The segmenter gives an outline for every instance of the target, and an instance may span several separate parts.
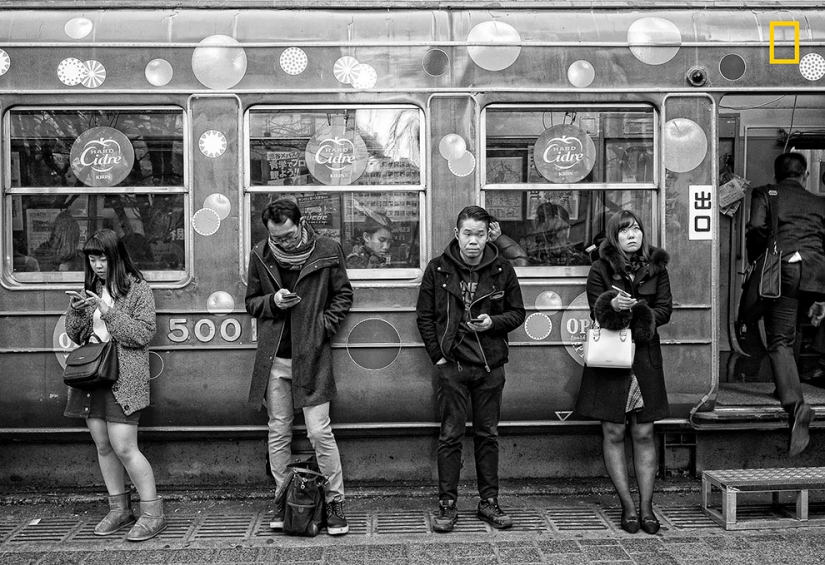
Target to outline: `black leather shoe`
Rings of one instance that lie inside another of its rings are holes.
[[[792,458],[798,455],[807,447],[810,438],[809,433],[809,426],[814,417],[814,414],[809,405],[803,402],[797,405],[793,417],[793,422],[791,430],[791,439],[789,453]]]
[[[623,530],[631,534],[636,534],[640,530],[640,526],[639,517],[636,515],[632,515],[628,516],[622,513],[621,522],[621,526]]]
[[[651,516],[641,518],[641,529],[646,533],[652,535],[656,534],[660,528],[660,524],[656,517]]]

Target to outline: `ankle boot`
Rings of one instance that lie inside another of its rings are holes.
[[[108,496],[109,507],[110,509],[108,513],[96,526],[94,530],[95,535],[103,536],[112,534],[124,527],[135,522],[135,517],[131,508],[130,493],[126,492],[120,494]]]
[[[167,528],[167,524],[163,510],[163,503],[162,498],[158,497],[157,499],[144,501],[140,500],[140,506],[141,514],[137,522],[131,529],[125,538],[129,541],[145,541],[155,536]]]

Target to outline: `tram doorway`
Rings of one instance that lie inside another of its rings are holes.
[[[720,304],[718,321],[720,333],[720,382],[715,413],[723,413],[728,407],[756,415],[763,419],[768,412],[779,417],[782,411],[774,394],[771,368],[765,347],[765,334],[763,321],[747,325],[736,323],[736,315],[747,258],[745,251],[745,229],[749,214],[751,189],[774,181],[773,164],[775,157],[786,151],[801,152],[808,160],[810,174],[806,189],[825,199],[825,95],[772,94],[755,95],[731,95],[723,97],[720,103],[718,161],[720,204],[724,202],[728,188],[744,187],[744,197],[727,207],[721,206],[719,235],[720,253]],[[825,329],[814,328],[806,316],[801,316],[796,345],[797,362],[807,402],[817,405],[825,405],[825,378],[811,378],[825,358]]]

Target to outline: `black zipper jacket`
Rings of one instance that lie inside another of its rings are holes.
[[[479,265],[474,268],[479,277],[474,299],[468,312],[463,300],[458,269],[468,269],[460,259],[457,239],[453,240],[447,247],[442,255],[431,260],[426,268],[420,288],[416,310],[418,328],[429,356],[434,363],[443,358],[453,361],[452,350],[459,338],[461,324],[483,313],[488,314],[492,320],[492,328],[483,332],[475,332],[488,370],[500,366],[508,361],[509,348],[507,334],[525,321],[525,312],[520,286],[514,269],[509,261],[500,257],[498,250],[492,245],[487,245]]]

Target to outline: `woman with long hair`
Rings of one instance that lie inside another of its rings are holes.
[[[658,532],[660,525],[654,513],[652,503],[657,461],[654,433],[654,422],[670,415],[663,370],[661,346],[657,328],[669,321],[672,309],[672,298],[667,269],[669,255],[662,249],[650,246],[642,221],[632,211],[622,210],[613,215],[608,222],[604,239],[599,248],[599,258],[591,265],[586,288],[592,317],[602,328],[616,330],[629,327],[636,345],[635,356],[631,369],[584,367],[576,409],[578,413],[601,421],[603,436],[603,453],[606,468],[622,505],[621,527],[627,532],[636,533],[641,529],[650,535]],[[628,426],[632,442],[634,470],[639,493],[638,510],[631,495],[627,463],[625,459],[625,437]]]
[[[82,292],[69,291],[71,299],[66,315],[67,334],[76,343],[85,343],[93,334],[102,341],[115,340],[119,372],[118,381],[110,387],[91,390],[81,390],[70,387],[65,416],[84,418],[96,446],[100,468],[108,494],[110,510],[93,532],[98,535],[109,535],[135,522],[130,500],[130,493],[124,483],[127,472],[140,497],[140,516],[127,535],[127,541],[141,541],[150,539],[166,528],[162,499],[158,496],[152,467],[137,446],[137,431],[141,411],[149,405],[149,358],[148,345],[156,331],[156,315],[152,290],[132,261],[125,246],[112,230],[104,229],[95,233],[84,245],[85,265],[85,284]]]

